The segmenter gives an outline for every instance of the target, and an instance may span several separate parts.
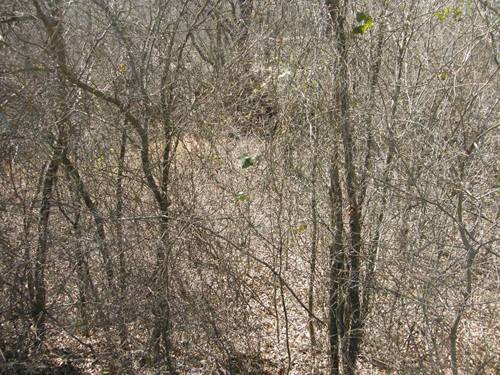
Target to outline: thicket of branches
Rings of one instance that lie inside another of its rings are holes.
[[[3,0],[0,5],[0,362],[6,372],[20,362],[92,373],[159,373],[302,374],[311,373],[494,374],[499,362],[498,291],[498,39],[499,11],[490,0],[377,1],[161,0]]]

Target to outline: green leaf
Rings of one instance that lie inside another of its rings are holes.
[[[441,23],[443,23],[447,18],[449,14],[449,8],[446,8],[441,11],[434,12],[434,16],[438,18]]]
[[[258,155],[254,155],[254,156],[246,154],[245,154],[241,156],[240,155],[240,159],[242,164],[241,166],[243,170],[252,166],[259,160],[260,156]]]
[[[241,202],[248,202],[250,199],[249,195],[242,191],[241,191],[237,193],[236,194],[237,199]]]
[[[101,168],[103,166],[105,159],[104,155],[103,154],[99,154],[96,159],[95,161],[95,165],[97,168]]]
[[[363,12],[357,12],[356,15],[356,21],[361,24],[353,28],[352,32],[355,34],[363,34],[375,25],[372,17],[368,14]]]
[[[302,233],[306,231],[308,227],[309,226],[305,223],[303,223],[299,224],[295,229],[295,232],[298,233]]]
[[[439,73],[439,78],[442,80],[446,80],[448,77],[448,73],[446,71],[442,71],[444,72]]]
[[[455,20],[460,20],[462,13],[462,8],[458,7],[450,8],[452,7],[446,7],[441,10],[434,12],[434,16],[438,18],[441,23],[445,22],[451,14]]]
[[[454,10],[454,19],[459,20],[461,19],[462,11],[463,10],[459,7],[456,7]]]
[[[365,21],[371,20],[371,17],[367,14],[363,12],[357,12],[356,14],[356,18],[357,22],[362,23],[367,22]]]
[[[243,158],[242,163],[242,168],[245,169],[250,167],[254,165],[254,161],[251,157],[247,156],[248,157]]]

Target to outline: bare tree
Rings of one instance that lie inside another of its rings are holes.
[[[170,0],[83,1],[5,0],[0,5],[0,300],[0,371],[52,372],[68,371],[126,373],[238,373],[245,374],[306,373],[355,374],[372,373],[494,373],[498,359],[498,245],[497,159],[498,107],[497,11],[490,1],[366,1]]]

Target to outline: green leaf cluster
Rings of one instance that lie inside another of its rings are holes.
[[[306,223],[301,223],[295,228],[295,232],[298,234],[303,233],[307,230],[308,226]]]
[[[368,14],[363,12],[357,12],[356,15],[356,21],[357,21],[359,25],[353,28],[352,32],[355,34],[363,34],[368,30],[374,26],[374,22],[372,17]]]
[[[261,155],[251,155],[245,154],[241,156],[240,155],[241,164],[241,168],[244,169],[248,168],[255,165],[255,163],[259,160],[260,156]]]
[[[236,198],[241,202],[248,202],[250,200],[250,196],[246,193],[242,191],[241,191],[237,193],[236,194]]]
[[[441,80],[443,80],[443,81],[448,79],[448,72],[444,71],[442,72],[440,72],[439,75],[438,75]]]
[[[441,23],[445,22],[451,14],[455,20],[459,20],[462,14],[462,8],[460,7],[446,7],[441,10],[434,12],[434,16],[438,18]]]

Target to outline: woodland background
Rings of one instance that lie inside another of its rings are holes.
[[[499,8],[491,0],[323,0],[3,0],[0,4],[0,364],[1,373],[372,374],[498,374],[500,359],[498,218]]]

